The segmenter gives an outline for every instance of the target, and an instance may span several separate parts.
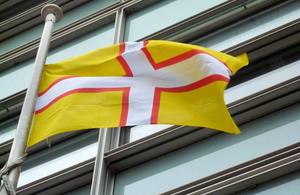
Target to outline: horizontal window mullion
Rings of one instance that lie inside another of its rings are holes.
[[[175,189],[169,191],[161,194],[164,195],[173,195],[196,194],[226,194],[233,193],[264,182],[278,177],[283,175],[300,169],[300,143],[297,143],[280,150],[237,166],[233,167],[229,169],[194,182]]]
[[[37,25],[43,22],[43,18],[42,18],[40,13],[42,8],[47,4],[52,3],[56,4],[62,7],[64,13],[84,3],[89,0],[81,0],[77,2],[80,2],[75,4],[70,0],[67,1],[63,0],[48,0],[48,1],[40,3],[40,4],[33,7],[25,11],[7,19],[1,22],[0,23],[0,27],[1,37],[0,41],[2,41],[11,37],[18,33]]]
[[[218,133],[203,140],[196,140],[202,129],[190,133],[190,136],[183,136],[173,139],[173,146],[170,140],[166,143],[154,146],[153,149],[145,150],[137,154],[133,154],[114,163],[110,164],[111,169],[118,172],[116,176],[115,188],[117,193],[123,192],[126,194],[137,194],[138,190],[144,188],[146,184],[152,194],[159,194],[186,184],[212,176],[226,170],[234,171],[240,169],[239,165],[246,163],[256,163],[262,160],[260,157],[266,157],[264,163],[269,162],[269,155],[276,156],[273,160],[279,159],[284,156],[279,157],[277,151],[295,144],[299,144],[299,140],[300,134],[297,127],[300,123],[299,112],[300,108],[299,104],[295,103],[288,106],[284,104],[282,108],[280,103],[275,100],[260,105],[257,111],[250,113],[250,121],[239,126],[242,131],[240,135],[230,135],[223,133]],[[266,109],[259,109],[268,105],[272,109],[270,114],[262,117],[260,112]],[[138,161],[133,156],[138,156],[146,161]],[[286,97],[282,97],[277,100],[284,100]],[[275,107],[281,109],[274,112]],[[156,152],[157,156],[149,156]],[[182,142],[187,142],[185,148]],[[161,182],[161,185],[157,186],[157,182]],[[191,143],[190,139],[196,142]],[[243,169],[242,173],[248,169]],[[299,101],[299,92],[298,94],[298,103]],[[131,162],[131,166],[127,165]],[[251,168],[255,168],[256,164]],[[290,101],[290,98],[285,101]],[[167,147],[170,150],[166,151]],[[122,189],[129,189],[125,191]],[[133,164],[134,160],[136,164]]]
[[[80,183],[84,182],[84,184],[91,181],[94,167],[95,159],[96,158],[92,158],[83,162],[53,174],[48,175],[48,176],[27,184],[19,187],[18,186],[17,193],[24,194],[34,194],[40,192],[46,191],[51,191],[51,188],[55,188],[60,185],[68,182],[69,181],[73,181],[77,179],[77,178],[84,177],[85,181],[80,182]],[[69,191],[78,187],[79,186],[74,184],[70,186],[67,187],[70,189],[66,189],[66,185],[64,185],[63,190],[63,191],[59,193]],[[89,179],[89,181],[86,180]]]
[[[114,21],[115,14],[116,10],[111,10],[110,12],[106,12],[101,14],[100,16],[96,15],[95,18],[89,18],[91,17],[84,18],[53,32],[50,47],[55,48],[67,42],[79,37],[92,31],[96,28],[96,26],[100,27],[110,23]],[[28,43],[6,53],[0,56],[0,62],[1,66],[0,71],[7,69],[19,62],[25,61],[31,59],[36,54],[39,44],[40,39],[36,39]]]

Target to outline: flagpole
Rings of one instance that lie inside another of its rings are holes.
[[[32,118],[34,111],[37,93],[43,69],[46,59],[48,52],[52,32],[55,22],[60,20],[63,16],[62,9],[58,6],[54,4],[49,4],[42,8],[41,14],[45,21],[44,29],[43,31],[34,66],[32,79],[27,91],[20,116],[16,132],[10,153],[7,163],[6,162],[7,167],[13,167],[20,159],[24,157],[26,148],[26,144],[30,128]],[[20,173],[20,165],[8,171],[8,182],[14,192],[16,189]],[[2,188],[0,192],[0,195],[6,194]]]

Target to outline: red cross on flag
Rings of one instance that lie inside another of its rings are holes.
[[[197,126],[207,127],[231,133],[240,133],[227,110],[223,96],[231,75],[249,62],[246,54],[235,57],[219,52],[198,46],[166,41],[145,41],[143,42],[128,42],[96,50],[77,57],[53,64],[47,64],[43,74],[28,142],[28,147],[55,134],[76,130],[105,127],[113,127],[152,124],[167,124]]]

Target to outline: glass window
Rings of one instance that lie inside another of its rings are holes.
[[[15,131],[17,127],[17,119],[9,121],[8,121],[1,124],[0,125],[0,144],[10,140],[13,139],[14,135],[15,135]]]
[[[26,89],[29,84],[32,74],[32,69],[34,61],[35,60],[29,60],[17,66],[14,66],[4,71],[0,72],[0,82],[1,88],[0,95],[0,99],[4,99],[4,98]]]
[[[88,185],[81,187],[72,191],[65,193],[63,194],[66,195],[86,195],[90,194],[91,186],[92,185]]]
[[[200,41],[194,41],[193,43],[219,50],[223,50],[245,41],[280,26],[297,19],[300,17],[300,2],[295,1],[256,17],[252,17],[250,21],[242,22],[236,24],[231,27],[214,34]],[[134,40],[139,39],[158,30],[163,27],[158,27],[153,30],[151,25],[162,25],[164,21],[169,20],[165,18],[158,23],[153,21],[149,22],[144,22],[150,20],[157,20],[156,16],[152,16],[152,12],[161,17],[162,14],[158,15],[160,9],[164,10],[165,15],[167,15],[167,9],[176,10],[176,5],[181,1],[166,1],[165,3],[161,2],[146,9],[128,16],[126,26],[126,35],[128,40]],[[241,98],[241,96],[245,97],[261,90],[261,88],[266,88],[271,86],[269,85],[274,85],[273,80],[277,83],[284,82],[282,81],[291,78],[290,74],[294,75],[297,74],[296,68],[294,63],[292,70],[288,67],[279,69],[284,72],[277,71],[276,76],[272,76],[273,72],[252,80],[250,82],[242,84],[232,89],[227,89],[225,97],[226,102],[230,103]],[[142,127],[138,126],[131,129],[129,135],[129,141],[134,141],[141,138],[163,129],[163,126],[147,125]],[[192,4],[186,4],[180,6],[192,6]],[[258,85],[252,83],[252,82],[259,83]],[[261,82],[266,84],[262,86]],[[145,31],[145,23],[147,23]],[[131,28],[133,32],[129,32]],[[150,28],[149,33],[147,28]],[[200,5],[199,1],[197,5]],[[144,29],[141,31],[138,29]]]
[[[91,131],[68,140],[66,140],[62,143],[53,146],[49,148],[33,154],[28,157],[22,167],[22,170],[18,184],[18,186],[22,186],[65,169],[95,157],[97,150],[98,130],[91,130]]]
[[[249,18],[249,20],[236,24],[229,28],[223,29],[207,38],[203,40],[199,41],[194,41],[193,43],[221,51],[262,34],[281,26],[292,21],[296,20],[300,18],[300,1],[295,1],[292,3],[290,3],[266,13],[253,17]]]
[[[296,77],[300,75],[299,68],[300,64],[300,60],[297,61],[292,63],[257,77],[235,86],[230,88],[226,89],[224,98],[226,103],[228,104],[256,93],[267,89],[278,84],[279,84]]]
[[[78,20],[94,13],[112,4],[117,2],[119,0],[93,0],[76,8],[68,12],[64,13],[64,17],[62,20],[55,24],[54,29],[54,30],[61,29],[61,28],[70,24],[77,21]],[[1,41],[0,54],[3,54],[14,49],[23,45],[40,37],[42,33],[42,30],[44,25],[42,24],[39,25],[21,33],[2,42]]]
[[[297,76],[300,74],[298,70],[300,65],[300,60],[275,70],[257,77],[235,86],[230,88],[226,89],[224,98],[227,105],[245,97],[246,97],[266,89],[275,85],[286,81]],[[166,125],[144,125],[142,126],[137,126],[130,129],[129,138],[129,142],[131,142],[149,135],[172,126]]]
[[[225,2],[225,0],[213,0],[205,1],[193,0],[189,0],[188,3],[184,0],[165,0],[167,1],[162,1],[138,12],[131,14],[127,17],[125,33],[125,40],[134,41],[142,38],[148,35],[178,22],[199,13],[204,11],[221,3]]]
[[[235,193],[237,195],[281,195],[286,194],[295,195],[299,193],[300,175],[300,171],[298,171],[293,173],[276,179],[262,184],[250,189]]]
[[[79,55],[94,49],[106,46],[113,43],[114,31],[114,24],[109,24],[102,27],[75,40],[63,45],[62,46],[50,51],[47,60],[48,63],[65,59],[74,56]],[[32,59],[21,64],[17,66],[15,66],[0,73],[0,83],[1,87],[0,98],[1,99],[16,93],[27,88],[28,85],[32,76],[32,71],[34,60]]]
[[[132,168],[123,171],[116,175],[114,195],[137,195],[142,193],[146,195],[149,194],[159,194],[218,172],[282,148],[295,143],[299,142],[300,136],[300,132],[298,128],[300,124],[300,105],[298,104],[244,124],[240,126],[242,133],[239,135],[219,134],[200,142],[194,144]],[[270,139],[271,137],[273,141],[265,141]]]
[[[130,130],[129,141],[131,142],[147,136],[160,131],[169,127],[172,127],[172,125],[141,125],[133,127]]]
[[[50,51],[49,55],[47,59],[47,63],[51,63],[63,60],[86,53],[92,50],[99,48],[104,47],[113,43],[114,31],[114,23],[112,23],[105,26],[104,26],[97,30],[95,30],[81,37],[59,47],[51,51]]]

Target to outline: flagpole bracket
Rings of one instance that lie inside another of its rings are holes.
[[[44,6],[41,11],[41,14],[44,19],[45,20],[46,20],[48,15],[51,14],[55,15],[55,21],[58,21],[62,19],[63,17],[63,12],[62,8],[55,4],[48,4]]]

